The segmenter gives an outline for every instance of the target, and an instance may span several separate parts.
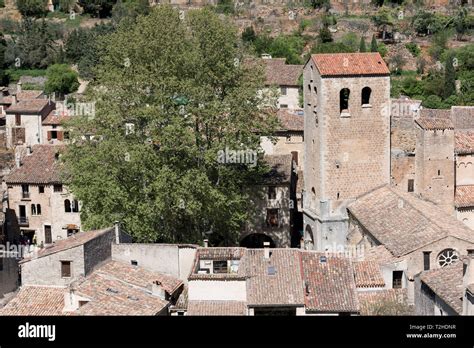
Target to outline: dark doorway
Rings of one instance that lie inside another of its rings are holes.
[[[242,239],[243,240],[239,243],[241,247],[250,248],[263,248],[264,242],[269,242],[270,244],[270,248],[275,248],[276,246],[273,240],[268,236],[264,234],[258,233],[254,233],[256,234],[251,234]]]
[[[51,244],[52,242],[52,235],[51,226],[47,225],[44,226],[45,240],[45,244]]]

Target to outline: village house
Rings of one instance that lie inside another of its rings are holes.
[[[279,88],[279,95],[277,105],[278,109],[284,109],[295,110],[300,108],[300,90],[299,79],[303,71],[301,65],[295,65],[285,64],[286,58],[273,58],[268,55],[262,55],[262,61],[265,67],[265,74],[266,78],[265,85],[269,87]]]
[[[10,172],[4,179],[7,189],[9,209],[15,212],[16,219],[13,223],[18,224],[21,234],[27,238],[32,244],[35,240],[38,245],[52,243],[58,239],[67,237],[81,230],[80,211],[80,204],[63,184],[60,174],[59,159],[61,146],[47,145],[36,145],[27,149],[27,154],[22,158],[17,158],[17,167]]]
[[[262,184],[251,188],[252,192],[249,208],[250,217],[246,222],[240,237],[241,240],[240,245],[246,247],[261,248],[264,241],[268,241],[272,247],[286,247],[298,245],[300,237],[297,224],[298,216],[296,194],[296,174],[293,168],[294,162],[290,153],[286,155],[268,155],[263,158],[270,168],[269,172],[265,174],[262,180]]]
[[[384,186],[364,195],[349,205],[349,234],[347,238],[347,244],[363,246],[365,260],[376,261],[381,267],[382,274],[385,282],[389,288],[398,289],[407,289],[408,300],[409,304],[414,304],[414,282],[417,275],[423,271],[445,267],[457,261],[462,257],[473,252],[474,248],[474,236],[469,228],[435,204],[418,198],[410,194],[388,186]]]
[[[27,145],[31,146],[44,143],[42,128],[42,122],[55,107],[55,103],[45,98],[42,91],[23,91],[19,82],[17,92],[8,97],[2,98],[10,103],[5,110],[5,119],[7,143],[7,148],[14,148],[19,145]]]

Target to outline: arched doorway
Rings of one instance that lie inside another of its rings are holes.
[[[270,242],[270,248],[275,248],[276,245],[274,241],[268,236],[264,234],[260,233],[253,233],[255,234],[250,234],[245,237],[241,240],[240,245],[241,247],[250,248],[263,248],[264,244],[262,243],[266,242]]]

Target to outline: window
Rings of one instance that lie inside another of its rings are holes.
[[[349,102],[350,90],[347,88],[345,88],[340,91],[340,112],[343,113],[344,111],[347,112],[349,111]]]
[[[40,193],[44,193],[44,186],[40,185],[38,188],[38,192]]]
[[[430,270],[430,257],[431,251],[425,251],[424,253],[423,251],[424,268],[425,271]]]
[[[414,192],[414,179],[408,179],[408,192]]]
[[[69,200],[67,198],[64,202],[64,208],[66,213],[70,213],[71,211],[71,204]]]
[[[441,174],[441,171],[439,169],[438,171],[438,176],[442,175]]]
[[[135,260],[131,260],[131,265],[134,266],[138,266],[138,262]]]
[[[273,200],[271,199],[276,199],[276,187],[274,186],[269,186],[268,189],[268,199]]]
[[[278,227],[279,225],[278,213],[278,209],[267,209],[267,220],[266,218],[267,226],[270,227]]]
[[[292,160],[296,163],[294,164],[298,165],[298,153],[297,151],[293,151],[291,152],[292,158]]]
[[[287,107],[288,109],[288,105],[286,104],[280,104],[280,108],[286,109]]]
[[[71,261],[61,261],[61,277],[66,278],[67,278],[71,277]]]
[[[63,190],[63,188],[61,184],[55,184],[54,187],[54,192],[62,192]]]
[[[459,257],[457,252],[453,249],[444,249],[438,256],[438,262],[440,267],[444,267],[449,265],[457,261],[458,261]]]
[[[57,131],[52,131],[50,132],[51,138],[52,139],[56,139],[58,138],[57,133]]]
[[[362,90],[362,99],[361,104],[364,105],[370,105],[371,89],[368,87],[364,87]]]
[[[227,261],[225,260],[223,261],[213,261],[213,273],[226,273],[228,272]]]
[[[401,289],[402,287],[402,283],[403,271],[393,271],[393,275],[392,286],[394,289]]]
[[[29,192],[29,185],[25,184],[22,184],[22,198],[24,199],[28,199],[30,197]]]
[[[32,204],[31,207],[31,215],[41,215],[41,205],[39,204]]]
[[[281,95],[286,96],[287,94],[287,87],[282,87],[280,88],[281,94]]]
[[[473,256],[474,254],[474,249],[468,249],[467,252],[468,256]]]
[[[17,126],[21,126],[21,116],[20,114],[16,114],[15,117],[15,125]]]
[[[77,200],[73,200],[72,202],[71,211],[74,212],[79,212],[79,205]]]

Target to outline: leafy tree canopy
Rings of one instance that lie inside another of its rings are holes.
[[[125,229],[140,241],[200,242],[205,231],[213,244],[229,244],[235,242],[247,217],[248,194],[243,187],[261,178],[262,170],[267,170],[259,159],[255,165],[219,163],[219,151],[232,150],[259,151],[259,133],[267,134],[274,129],[275,119],[264,105],[276,105],[275,93],[258,93],[264,86],[264,69],[257,62],[243,64],[238,49],[238,37],[235,28],[208,9],[190,11],[181,19],[178,11],[168,6],[161,6],[153,9],[149,16],[138,18],[137,25],[129,28],[121,27],[106,39],[96,84],[91,89],[90,101],[95,103],[95,117],[74,117],[69,128],[72,140],[64,156],[66,172],[65,179],[78,199],[83,202],[81,217],[86,229],[107,226],[118,220],[122,222]],[[93,132],[94,138],[86,137]]]
[[[61,96],[71,93],[77,90],[79,86],[78,78],[78,74],[74,71],[66,64],[54,64],[49,67],[46,74],[47,78],[45,85],[45,92],[48,94],[53,93],[57,93]]]

